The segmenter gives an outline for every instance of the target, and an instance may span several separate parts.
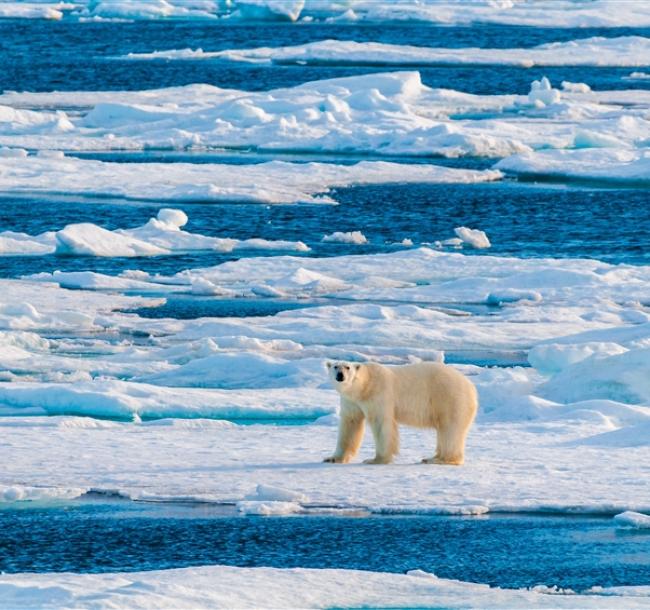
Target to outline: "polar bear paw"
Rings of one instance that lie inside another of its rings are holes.
[[[346,463],[347,461],[345,458],[333,455],[333,456],[326,457],[323,461],[325,463]]]
[[[421,463],[428,464],[451,465],[462,465],[464,461],[463,458],[445,459],[437,456],[433,456],[435,457],[422,459]]]

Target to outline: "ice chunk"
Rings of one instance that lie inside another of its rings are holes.
[[[544,106],[557,103],[561,100],[561,94],[559,90],[552,88],[549,80],[547,77],[543,77],[540,81],[536,80],[532,82],[530,91],[528,95],[528,99],[531,104]]]
[[[302,508],[300,504],[295,502],[277,501],[252,501],[249,500],[237,502],[237,508],[240,513],[250,515],[259,515],[263,516],[276,515],[287,515],[301,512]]]
[[[615,515],[614,519],[617,525],[626,525],[641,529],[650,529],[650,516],[640,513],[632,511],[625,511],[625,512]]]
[[[100,256],[148,256],[166,254],[168,251],[137,239],[120,235],[89,223],[69,225],[64,229],[56,233],[56,252],[60,254],[70,254]]]
[[[360,231],[344,232],[338,232],[338,231],[331,234],[323,236],[322,241],[330,243],[339,243],[359,245],[363,245],[368,243],[368,241],[364,234]]]
[[[483,249],[491,247],[491,244],[485,232],[477,229],[472,229],[465,227],[458,227],[454,229],[454,231],[459,239],[477,249]]]

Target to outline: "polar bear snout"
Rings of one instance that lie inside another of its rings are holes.
[[[336,374],[335,378],[337,382],[343,382],[345,378],[343,373],[342,371],[338,371]]]

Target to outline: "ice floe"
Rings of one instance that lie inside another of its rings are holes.
[[[503,171],[526,176],[547,177],[603,181],[622,184],[650,184],[650,152],[646,149],[633,150],[622,148],[596,148],[573,150],[538,151],[514,156],[499,161],[495,167]],[[605,146],[613,143],[605,134],[594,134],[596,138],[601,138]],[[598,145],[597,141],[591,143]]]
[[[650,50],[650,39],[638,36],[623,36],[611,38],[594,37],[564,42],[545,43],[531,48],[455,48],[421,47],[373,42],[326,40],[288,47],[266,47],[247,49],[230,49],[210,52],[199,49],[174,49],[144,53],[131,53],[117,58],[129,60],[224,60],[256,63],[361,65],[419,66],[449,64],[464,64],[475,65],[490,64],[513,65],[529,68],[536,66],[618,66],[647,67]]]
[[[72,224],[59,231],[51,231],[35,236],[31,236],[23,233],[7,232],[0,233],[0,255],[33,255],[56,254],[91,256],[118,257],[157,256],[201,250],[224,252],[231,252],[237,250],[286,250],[304,252],[310,250],[304,243],[279,240],[250,239],[244,240],[203,236],[181,230],[189,220],[183,211],[174,209],[163,208],[143,226],[130,229],[107,230],[91,223]]]
[[[498,170],[474,170],[450,168],[436,165],[411,165],[383,162],[364,161],[351,165],[323,163],[290,163],[278,161],[249,165],[166,163],[123,164],[73,158],[13,157],[0,158],[0,192],[17,194],[73,194],[94,197],[154,201],[215,203],[221,202],[276,203],[336,203],[334,197],[327,194],[330,189],[349,186],[397,183],[472,183],[498,180],[503,176]],[[165,250],[189,248],[195,250],[200,242],[203,249],[229,250],[238,247],[263,248],[272,245],[261,241],[238,242],[191,235],[159,219],[152,219],[149,224],[134,230],[111,233],[111,240],[123,242],[123,252],[135,249],[133,239],[149,243],[139,249],[141,253],[160,254]],[[57,233],[55,237],[63,249],[69,242],[75,250],[75,240],[92,231],[95,235],[94,242],[108,232],[98,227],[78,226]],[[8,233],[3,235],[4,250],[28,248],[25,242],[30,237],[23,234]],[[47,236],[39,236],[33,247],[42,252]],[[285,241],[284,248],[305,249],[300,246],[289,246]]]
[[[617,515],[614,518],[617,524],[630,526],[641,529],[646,529],[650,528],[650,516],[632,511],[627,511]]]
[[[404,607],[429,607],[434,599],[438,606],[448,608],[598,608],[635,610],[649,607],[647,586],[604,588],[577,594],[540,586],[529,589],[504,589],[481,584],[439,578],[432,574],[417,570],[399,574],[338,569],[314,569],[244,568],[221,566],[208,566],[158,571],[96,574],[4,574],[0,576],[0,594],[16,610],[63,606],[70,608],[143,608],[155,605],[162,607],[221,608],[298,607],[322,608],[339,607],[384,607],[388,604]]]
[[[283,89],[261,92],[226,90],[206,85],[137,92],[6,93],[0,97],[5,113],[0,112],[0,144],[10,149],[89,151],[161,149],[191,150],[222,149],[350,154],[459,157],[464,156],[504,157],[533,150],[581,147],[643,147],[650,136],[650,124],[646,118],[650,94],[642,92],[595,92],[567,84],[560,92],[546,79],[533,82],[530,95],[474,95],[446,89],[432,89],[422,84],[419,72],[393,72],[317,81]],[[75,115],[56,108],[65,102],[85,109]],[[40,110],[23,110],[18,107],[27,104]]]

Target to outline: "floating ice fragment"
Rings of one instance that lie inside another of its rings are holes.
[[[264,516],[275,515],[286,515],[300,512],[303,510],[301,505],[295,502],[277,501],[239,501],[236,506],[239,512],[243,514]]]
[[[467,227],[458,227],[454,229],[454,231],[459,239],[477,249],[491,248],[491,244],[485,232],[477,229],[471,229]]]
[[[322,242],[335,243],[341,243],[359,245],[367,244],[368,241],[364,234],[360,231],[344,232],[338,232],[338,231],[331,234],[323,236]]]
[[[618,525],[626,525],[641,529],[650,529],[650,515],[646,515],[638,512],[630,511],[625,511],[625,512],[615,515],[614,519]]]

